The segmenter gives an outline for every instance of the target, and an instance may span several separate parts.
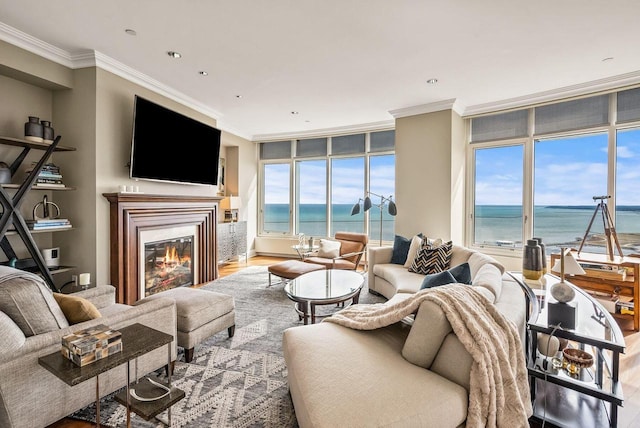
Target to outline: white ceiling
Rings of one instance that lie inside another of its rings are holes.
[[[0,38],[78,68],[89,51],[97,58],[163,90],[172,97],[216,117],[220,128],[253,140],[288,135],[310,135],[318,130],[390,124],[395,116],[456,101],[456,109],[466,115],[639,82],[640,0],[483,0],[101,0],[0,0]],[[166,54],[170,49],[182,53],[182,59],[172,59]],[[439,79],[435,86],[425,83],[430,77]],[[127,35],[124,29],[135,29],[137,36]],[[210,74],[204,78],[197,73],[203,69]]]

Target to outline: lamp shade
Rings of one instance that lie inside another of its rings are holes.
[[[352,207],[351,214],[352,216],[360,213],[360,203],[359,201]]]
[[[388,211],[391,216],[396,216],[397,214],[397,208],[395,202],[391,200],[388,205]]]
[[[571,252],[567,251],[564,255],[562,253],[560,258],[556,262],[552,269],[552,270],[557,272],[560,271],[563,278],[565,274],[576,275],[583,275],[586,273],[583,269],[573,256]]]
[[[226,198],[224,198],[221,202],[220,207],[223,209],[237,209],[241,208],[241,198],[237,196],[230,196]]]
[[[363,204],[365,212],[369,210],[372,206],[372,204],[371,200],[369,196],[366,196],[364,200],[364,204]]]

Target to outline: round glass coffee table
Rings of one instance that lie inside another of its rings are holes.
[[[349,270],[337,270],[329,269],[315,271],[304,274],[286,283],[284,290],[288,298],[295,302],[296,309],[306,325],[310,317],[312,325],[316,320],[315,306],[344,303],[350,299],[352,304],[357,304],[364,281],[362,274]]]

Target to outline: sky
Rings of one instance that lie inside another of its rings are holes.
[[[594,205],[593,196],[607,195],[607,133],[600,133],[583,136],[539,141],[534,144],[534,202],[535,206],[548,205]],[[523,146],[510,146],[497,148],[476,150],[476,205],[522,205],[523,173]],[[640,205],[640,129],[617,131],[617,205]]]

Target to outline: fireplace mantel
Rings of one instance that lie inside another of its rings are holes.
[[[110,202],[110,234],[111,284],[116,288],[117,302],[131,305],[143,297],[140,293],[138,269],[140,264],[138,258],[139,234],[143,230],[190,225],[196,226],[199,245],[198,251],[199,273],[193,282],[200,283],[214,280],[217,276],[217,245],[216,232],[218,204],[222,198],[217,197],[107,193],[102,194]]]

